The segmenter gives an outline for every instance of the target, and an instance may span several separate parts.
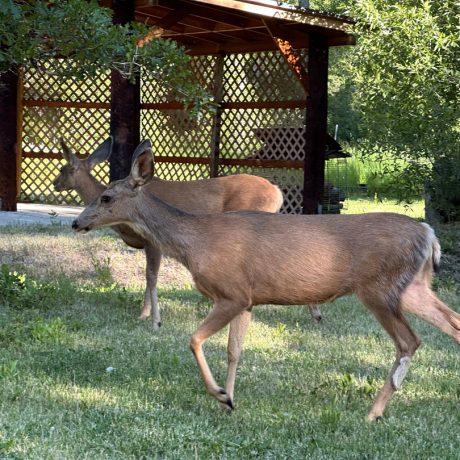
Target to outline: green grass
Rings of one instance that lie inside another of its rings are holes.
[[[380,198],[377,196],[372,199],[354,196],[344,202],[343,214],[359,214],[369,212],[394,212],[407,215],[416,219],[423,219],[425,212],[423,200],[414,201],[412,204],[399,204],[396,200],[387,198]]]
[[[106,231],[83,236],[73,235],[65,226],[0,228],[0,293],[0,459],[186,459],[190,458],[339,459],[408,459],[457,458],[460,447],[459,381],[460,369],[458,345],[447,336],[413,317],[409,319],[423,340],[401,391],[396,393],[381,422],[372,424],[364,421],[377,389],[381,386],[393,361],[394,347],[374,318],[353,298],[344,298],[322,308],[324,321],[319,325],[312,324],[307,307],[256,306],[238,372],[235,399],[236,411],[227,415],[205,391],[189,346],[190,335],[210,310],[211,304],[196,291],[177,266],[165,259],[159,294],[164,326],[158,333],[136,319],[141,304],[143,263],[140,253],[129,251]],[[221,332],[207,342],[205,352],[218,383],[224,383],[226,366],[226,331]],[[454,309],[460,311],[460,302],[454,286],[443,286],[438,293]]]

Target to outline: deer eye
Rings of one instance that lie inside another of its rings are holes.
[[[101,198],[101,202],[104,203],[109,203],[111,201],[111,197],[107,195],[103,195]]]

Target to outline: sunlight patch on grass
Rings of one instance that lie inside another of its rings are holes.
[[[50,397],[55,399],[57,401],[61,401],[65,404],[72,403],[76,403],[94,407],[103,406],[110,406],[117,407],[120,403],[120,398],[116,397],[113,393],[110,393],[104,389],[91,387],[83,387],[79,385],[67,383],[69,384],[54,384],[52,388],[50,388]],[[109,374],[106,378],[110,378]]]
[[[354,198],[352,199],[347,199],[344,204],[343,214],[359,214],[373,212],[393,212],[403,214],[418,219],[424,219],[424,201],[422,200],[415,201],[410,204],[401,204],[394,200],[383,198],[381,199],[377,198],[374,200],[366,198]]]

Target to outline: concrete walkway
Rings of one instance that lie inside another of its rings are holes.
[[[0,226],[21,224],[19,225],[36,224],[47,225],[55,223],[61,223],[65,225],[70,225],[73,220],[83,209],[83,207],[56,205],[35,204],[25,203],[18,203],[17,207],[18,211],[16,212],[10,212],[0,211]]]

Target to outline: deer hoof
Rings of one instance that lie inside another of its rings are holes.
[[[229,411],[233,411],[234,407],[232,400],[227,394],[225,390],[223,388],[219,388],[218,392],[216,396],[216,397],[223,408]]]
[[[234,407],[232,402],[231,401],[229,406],[228,404],[221,402],[219,402],[220,406],[222,411],[227,413],[230,414],[233,412]]]
[[[155,320],[152,324],[153,324],[153,330],[158,330],[160,329],[162,324],[161,321],[156,322]]]
[[[383,420],[383,416],[380,414],[375,414],[369,413],[367,417],[367,421],[370,422],[379,422]]]

